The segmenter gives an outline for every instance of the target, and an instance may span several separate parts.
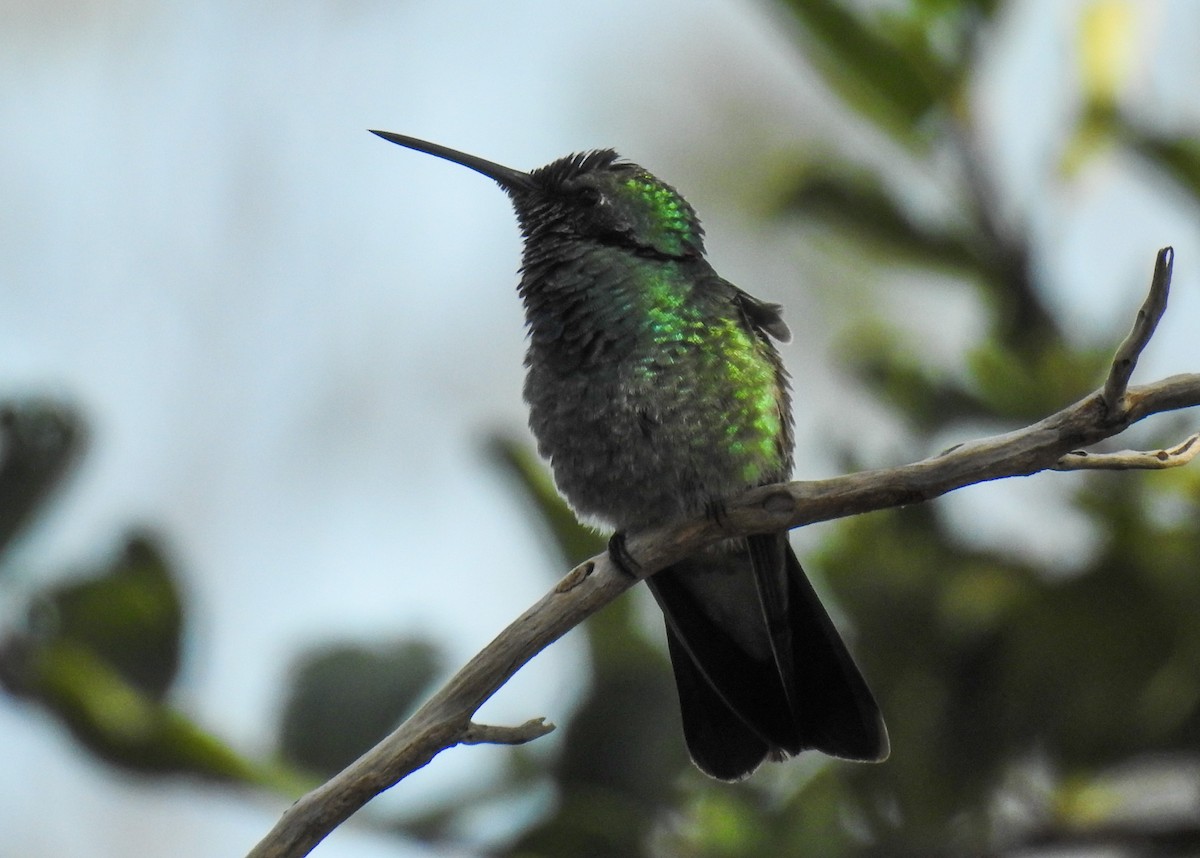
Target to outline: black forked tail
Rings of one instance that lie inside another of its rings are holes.
[[[678,690],[685,736],[693,760],[706,774],[725,780],[738,780],[750,774],[765,758],[781,759],[811,748],[851,760],[879,761],[889,754],[887,734],[877,704],[789,546],[784,533],[749,537],[745,548],[728,553],[709,553],[688,559],[649,578],[648,583],[666,617],[668,644]]]

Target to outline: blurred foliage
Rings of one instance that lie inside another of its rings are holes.
[[[168,704],[168,692],[179,670],[185,605],[170,564],[157,540],[151,534],[135,533],[114,559],[65,583],[49,587],[33,597],[22,625],[8,632],[0,643],[0,685],[12,695],[33,701],[62,721],[75,737],[96,756],[126,770],[144,773],[190,774],[217,780],[249,783],[294,790],[299,781],[278,767],[248,761]]]
[[[807,755],[733,786],[708,781],[686,762],[671,678],[657,624],[642,623],[636,596],[622,599],[584,625],[592,681],[562,728],[561,753],[547,766],[515,747],[503,780],[397,827],[432,842],[453,842],[466,806],[550,784],[555,798],[543,814],[492,854],[527,858],[558,856],[943,856],[1073,854],[1200,856],[1200,477],[1185,471],[1059,475],[1072,489],[1064,515],[1086,516],[1098,541],[1070,570],[1035,567],[1019,549],[975,549],[940,516],[936,504],[862,516],[828,527],[829,539],[807,561],[850,628],[852,645],[887,715],[894,753],[884,765],[859,765]],[[889,267],[924,273],[969,291],[986,322],[960,367],[938,367],[868,300],[847,323],[837,350],[844,366],[910,433],[909,459],[968,425],[1024,426],[1099,386],[1115,342],[1067,343],[1045,296],[1032,248],[1044,244],[1029,213],[1013,211],[980,142],[972,89],[982,53],[993,47],[1010,4],[995,0],[779,0],[796,25],[797,48],[852,115],[898,157],[955,185],[940,215],[913,206],[887,167],[850,160],[843,149],[796,161],[780,213],[839,236],[847,270],[862,278],[865,260],[879,261],[876,288],[883,289]],[[114,561],[35,596],[24,623],[0,642],[0,681],[5,689],[54,713],[91,752],[127,770],[193,774],[294,792],[303,781],[281,764],[246,761],[169,705],[187,609],[172,567],[155,538],[137,534]],[[379,646],[330,645],[299,660],[280,732],[280,754],[293,765],[326,775],[358,755],[411,709],[439,668],[438,650],[427,641],[407,639]],[[1108,151],[1132,154],[1193,207],[1200,203],[1200,136],[1145,108],[1128,111],[1123,94],[1136,63],[1130,32],[1144,9],[1127,0],[1091,0],[1080,5],[1078,114],[1065,122],[1057,182],[1068,189],[1082,168]],[[0,558],[67,472],[86,432],[71,408],[42,400],[0,404]],[[542,463],[521,442],[495,439],[493,457],[526,499],[564,570],[605,547],[559,500]]]
[[[405,639],[387,646],[365,647],[349,644],[324,646],[303,658],[293,670],[292,687],[284,709],[280,739],[282,756],[296,765],[326,778],[337,773],[384,737],[420,702],[420,696],[439,672],[441,659],[437,649],[425,641]]]
[[[67,471],[69,466],[83,445],[85,434],[81,419],[67,405],[47,400],[26,399],[0,402],[0,556]],[[5,569],[0,563],[0,574]]]

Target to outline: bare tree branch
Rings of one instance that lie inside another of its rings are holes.
[[[624,544],[640,576],[647,576],[722,538],[783,530],[872,511],[925,501],[970,484],[1050,470],[1073,470],[1088,467],[1166,467],[1163,463],[1182,464],[1200,452],[1196,435],[1167,451],[1089,455],[1080,449],[1122,433],[1127,427],[1151,415],[1200,405],[1200,374],[1177,375],[1151,385],[1128,388],[1129,377],[1165,308],[1173,256],[1170,247],[1160,252],[1150,293],[1131,334],[1118,350],[1110,376],[1101,390],[1027,428],[960,445],[929,459],[896,468],[872,470],[821,481],[802,481],[757,488],[727,502],[719,521],[707,517],[629,536]],[[341,773],[294,804],[248,858],[294,858],[305,855],[329,833],[374,797],[428,762],[442,750],[463,742],[524,742],[553,729],[538,718],[517,728],[485,727],[471,723],[474,713],[524,664],[559,637],[634,585],[638,578],[619,569],[604,553],[579,565],[481,651],[403,725]]]

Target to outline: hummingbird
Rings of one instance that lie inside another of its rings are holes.
[[[422,139],[375,130],[384,140],[473,169],[501,186],[513,204],[524,242],[518,289],[529,333],[524,392],[539,453],[549,461],[557,487],[582,522],[615,531],[609,554],[627,569],[622,534],[704,515],[720,515],[721,502],[752,487],[789,480],[793,464],[793,423],[788,378],[775,344],[791,338],[779,305],[759,300],[719,276],[706,258],[701,224],[691,205],[672,187],[610,149],[576,152],[527,173]],[[872,694],[792,550],[785,531],[725,540],[645,579],[665,618],[667,645],[678,693],[685,744],[697,768],[726,782],[747,778],[764,760],[781,760],[810,749],[850,760],[881,761],[890,753],[886,727]]]

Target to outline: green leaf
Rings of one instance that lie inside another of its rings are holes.
[[[969,365],[975,393],[993,415],[1018,420],[1036,420],[1062,408],[1100,386],[1112,353],[1107,349],[1072,349],[1062,342],[1051,343],[1040,349],[1029,352],[1018,352],[994,341],[990,341],[971,351]]]
[[[294,794],[301,786],[300,780],[282,769],[250,762],[176,710],[131,684],[100,655],[78,642],[62,638],[45,642],[26,636],[12,636],[0,648],[0,682],[12,693],[35,700],[61,720],[84,746],[109,763],[135,772],[162,774],[192,774],[219,780],[256,784]]]
[[[882,399],[892,406],[920,432],[930,433],[955,421],[989,415],[987,406],[955,379],[942,377],[926,368],[918,359],[911,348],[907,348],[892,329],[883,324],[868,323],[856,326],[843,337],[838,348],[839,363],[845,367]]]
[[[83,446],[86,433],[82,418],[73,410],[64,404],[42,399],[0,402],[0,555],[40,508],[51,491],[63,478]]]
[[[1085,6],[1080,17],[1079,43],[1080,75],[1085,101],[1102,109],[1111,109],[1117,102],[1119,94],[1139,64],[1135,53],[1138,18],[1136,13],[1137,5],[1124,0],[1095,0]]]
[[[1194,198],[1200,200],[1200,139],[1190,137],[1154,135],[1137,131],[1129,126],[1125,126],[1123,137],[1135,152],[1173,181]]]
[[[184,606],[172,571],[160,548],[149,534],[133,534],[122,551],[100,574],[61,585],[38,597],[30,607],[29,626],[39,638],[76,643],[115,669],[125,681],[152,697],[163,698],[179,669]]]
[[[441,668],[441,655],[435,646],[421,639],[405,639],[390,645],[370,648],[347,644],[325,647],[303,658],[295,669],[292,685],[284,710],[280,735],[281,755],[295,764],[320,775],[330,776],[344,768],[389,733],[415,706]]]
[[[785,209],[796,214],[817,219],[845,230],[852,240],[882,244],[889,255],[898,256],[914,264],[977,270],[983,268],[967,237],[920,222],[898,204],[873,174],[827,161],[823,166],[811,168],[797,183],[784,202]]]
[[[923,41],[906,39],[901,28],[871,27],[837,0],[791,0],[786,4],[800,21],[809,40],[809,56],[830,85],[848,104],[899,140],[911,146],[925,146],[925,135],[918,132],[918,124],[938,106],[943,106],[953,89],[955,76],[929,49]]]
[[[161,700],[173,681],[179,668],[183,620],[183,600],[165,555],[151,535],[141,533],[132,535],[119,555],[97,574],[53,588],[37,597],[30,608],[28,623],[33,634],[45,642],[60,641],[75,644],[107,663],[127,682],[149,696]]]

